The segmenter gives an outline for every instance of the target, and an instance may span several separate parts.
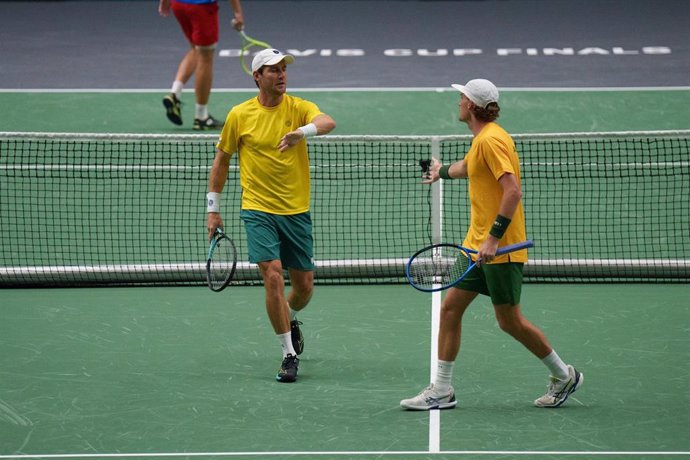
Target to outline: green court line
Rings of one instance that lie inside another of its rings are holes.
[[[502,116],[498,121],[512,133],[673,130],[690,128],[690,90],[601,92],[597,91],[511,91],[501,93]],[[175,127],[165,117],[161,100],[164,92],[96,93],[34,92],[1,92],[0,105],[5,108],[0,114],[0,131],[156,133],[190,133],[194,107],[193,96],[190,92],[183,95],[183,128]],[[435,135],[468,134],[466,126],[457,121],[458,93],[451,91],[387,91],[383,92],[359,91],[345,92],[299,91],[292,94],[312,100],[336,119],[338,126],[333,135]],[[209,109],[214,116],[222,118],[232,106],[253,96],[255,92],[219,92],[213,93]]]

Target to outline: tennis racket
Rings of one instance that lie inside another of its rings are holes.
[[[269,44],[255,39],[245,34],[244,30],[240,30],[239,32],[242,42],[242,46],[239,57],[242,68],[248,75],[252,76],[251,65],[251,61],[253,53],[259,49],[273,48]]]
[[[237,251],[234,242],[224,233],[222,229],[217,228],[209,248],[206,267],[208,285],[211,290],[217,292],[221,291],[227,287],[233,278],[236,270],[237,260]]]
[[[476,250],[453,244],[442,243],[428,246],[415,253],[409,260],[406,267],[406,275],[409,282],[414,288],[424,292],[433,292],[447,289],[466,277],[474,268],[478,261],[472,261],[472,254],[477,254]],[[497,249],[496,256],[535,246],[533,241],[529,240]]]

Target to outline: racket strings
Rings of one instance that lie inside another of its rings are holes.
[[[450,271],[448,282],[450,282],[459,278],[467,271],[471,264],[472,260],[469,254],[463,251],[458,251],[456,256],[455,261]]]
[[[219,238],[216,243],[211,256],[208,269],[209,283],[212,288],[217,289],[221,288],[232,275],[235,269],[236,259],[236,250],[231,240],[227,238]]]
[[[447,285],[453,282],[463,275],[472,262],[468,254],[453,247],[447,246],[440,246],[418,254],[409,266],[409,273],[414,285],[425,288],[431,289],[436,285]]]

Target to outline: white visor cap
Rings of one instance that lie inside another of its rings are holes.
[[[252,70],[253,72],[258,70],[265,65],[274,65],[284,60],[286,64],[292,64],[295,60],[294,56],[288,54],[284,54],[280,51],[276,49],[266,49],[256,54],[257,55],[253,58],[252,65]]]
[[[499,91],[493,83],[485,79],[474,79],[469,81],[465,85],[453,84],[451,86],[462,93],[478,106],[485,108],[491,103],[497,103],[499,99]]]

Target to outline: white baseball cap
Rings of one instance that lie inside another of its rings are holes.
[[[466,85],[452,84],[452,87],[464,94],[474,103],[482,108],[486,108],[491,103],[497,103],[499,99],[499,94],[498,90],[494,84],[488,80],[484,79],[474,79],[469,81],[468,81]]]
[[[252,71],[256,71],[260,69],[263,65],[274,65],[284,60],[286,64],[291,64],[295,61],[294,56],[288,54],[284,54],[280,51],[276,49],[266,49],[256,54],[257,55],[253,58],[252,65]]]

